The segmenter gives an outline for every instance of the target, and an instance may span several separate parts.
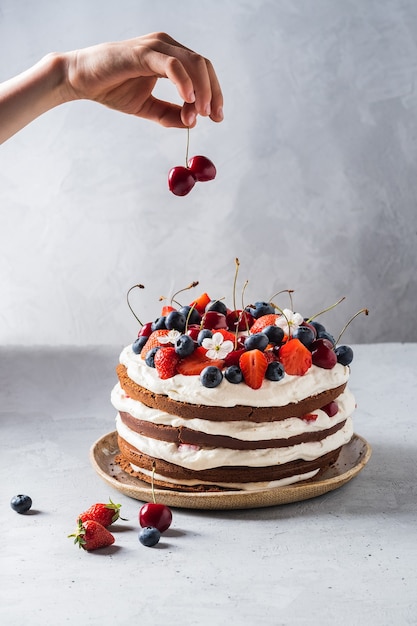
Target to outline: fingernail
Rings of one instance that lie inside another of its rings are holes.
[[[187,101],[189,103],[191,103],[195,102],[195,95],[194,91],[192,91],[188,94]]]
[[[211,108],[210,104],[207,104],[205,107],[204,111],[207,116],[209,116],[211,112]]]
[[[223,108],[221,107],[219,107],[217,111],[217,115],[220,120],[223,120],[224,119]]]
[[[194,124],[196,120],[196,115],[194,112],[190,112],[187,117],[188,125],[190,126]]]

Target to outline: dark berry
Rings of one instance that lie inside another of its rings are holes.
[[[315,332],[308,326],[304,325],[300,325],[293,333],[293,338],[297,338],[303,345],[309,348],[312,344],[316,337]]]
[[[265,350],[269,342],[268,336],[265,333],[261,332],[260,333],[256,333],[247,337],[244,342],[244,346],[246,350],[250,350],[257,349],[261,351],[261,352]]]
[[[188,326],[189,325],[194,325],[192,324],[199,325],[201,322],[201,316],[197,309],[188,305],[187,305],[180,308],[179,311],[186,318]]]
[[[207,338],[212,338],[213,334],[211,330],[207,329],[202,329],[199,333],[197,337],[197,343],[201,346],[204,339]]]
[[[239,366],[237,365],[232,365],[228,367],[227,367],[224,373],[225,378],[229,382],[233,384],[238,384],[242,382],[243,380],[243,375],[241,370]]]
[[[155,364],[154,361],[156,352],[160,349],[160,345],[152,348],[146,353],[145,362],[149,367],[155,368]]]
[[[202,385],[208,388],[212,388],[216,387],[221,383],[223,379],[223,375],[221,371],[218,367],[214,366],[208,366],[204,368],[200,374],[200,380]]]
[[[156,330],[159,330],[166,329],[165,320],[166,320],[165,316],[162,316],[158,318],[153,322],[152,323],[151,328],[152,332]]]
[[[156,528],[150,527],[143,527],[139,534],[139,540],[143,545],[147,547],[151,547],[155,545],[159,542],[161,535],[160,531]]]
[[[273,361],[268,364],[265,374],[265,378],[272,381],[279,381],[284,377],[285,373],[284,366],[279,361]]]
[[[186,323],[186,318],[183,314],[178,311],[171,311],[166,317],[165,321],[165,325],[168,330],[176,330],[180,332],[184,332]]]
[[[140,354],[141,350],[149,338],[145,336],[139,336],[132,345],[132,349],[135,354]]]
[[[345,366],[349,365],[352,362],[353,358],[353,352],[352,348],[346,345],[339,345],[335,350],[338,362]]]
[[[320,339],[327,339],[332,345],[333,347],[335,344],[335,338],[329,333],[325,330],[323,331],[318,331],[317,334],[317,338]]]
[[[15,496],[11,499],[10,505],[13,510],[19,514],[23,514],[29,511],[32,505],[32,499],[27,495],[20,494]]]
[[[215,311],[222,314],[226,316],[228,312],[226,305],[221,301],[219,300],[213,300],[215,301],[210,301],[206,307],[205,312],[211,311]]]
[[[265,302],[258,302],[255,302],[255,305],[247,308],[252,315],[256,319],[264,315],[269,314],[273,314],[275,311],[274,307],[269,303]]]
[[[283,329],[277,326],[272,325],[268,325],[270,326],[265,327],[262,332],[268,337],[270,343],[272,343],[278,345],[282,343],[284,337],[284,333]]]
[[[317,336],[319,332],[324,332],[326,331],[325,326],[318,322],[313,320],[314,321],[309,322],[309,324],[315,328],[317,334]]]
[[[175,352],[182,358],[188,356],[194,352],[195,347],[195,343],[192,338],[188,335],[180,335],[180,336],[175,343]]]

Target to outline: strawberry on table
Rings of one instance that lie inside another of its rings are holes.
[[[83,522],[80,518],[78,521],[78,526],[76,532],[68,536],[70,537],[74,537],[74,544],[78,544],[79,548],[90,551],[100,548],[109,546],[113,544],[115,540],[114,536],[101,524],[93,520],[87,520]]]
[[[97,503],[78,516],[77,520],[85,521],[90,520],[96,521],[105,527],[109,526],[120,518],[120,511],[121,505],[113,503],[110,498],[108,504],[102,503]]]

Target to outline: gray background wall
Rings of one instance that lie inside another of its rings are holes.
[[[72,103],[51,111],[0,147],[0,341],[4,344],[127,344],[138,328],[124,301],[129,286],[141,281],[147,289],[131,298],[137,312],[145,320],[157,317],[159,299],[195,280],[212,296],[231,298],[235,256],[241,260],[239,287],[248,279],[247,300],[266,299],[279,289],[294,288],[295,309],[309,316],[345,295],[347,300],[322,319],[337,334],[351,314],[366,305],[372,315],[357,319],[346,334],[347,342],[417,341],[416,309],[417,176],[417,3],[413,0],[209,0],[173,2],[166,0],[71,0],[0,0],[0,81],[23,70],[51,50],[65,50],[162,30],[212,59],[223,85],[226,121],[217,126],[202,119],[191,135],[191,154],[202,153],[213,159],[219,171],[215,182],[197,186],[187,198],[176,198],[167,191],[166,172],[184,159],[185,133],[119,114],[89,102]],[[158,88],[158,94],[178,97],[167,82]]]

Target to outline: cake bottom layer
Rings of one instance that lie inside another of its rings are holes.
[[[181,467],[160,459],[146,455],[132,446],[119,435],[118,440],[120,454],[116,456],[116,461],[125,472],[148,483],[154,482],[155,486],[189,492],[216,491],[226,489],[252,489],[260,487],[284,485],[307,480],[318,476],[337,460],[341,449],[340,447],[313,460],[304,460],[300,459],[279,465],[263,467],[219,467],[197,471]]]

